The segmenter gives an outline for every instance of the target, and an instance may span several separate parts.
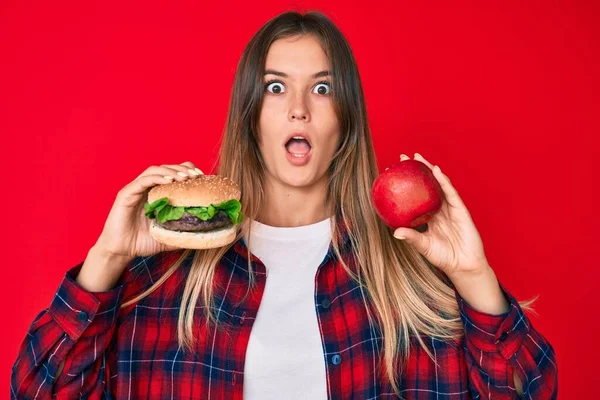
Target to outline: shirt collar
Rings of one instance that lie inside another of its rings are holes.
[[[247,247],[242,237],[240,237],[228,251],[225,255],[227,259],[234,260],[240,260],[240,263],[236,262],[237,266],[246,269],[247,261]],[[339,233],[338,237],[338,241],[340,248],[340,252],[343,257],[351,250],[351,242],[348,229],[341,218],[337,218],[336,223],[337,229]],[[266,268],[260,259],[251,253],[250,252],[252,265],[257,274],[266,274]],[[335,259],[335,254],[332,243],[330,243],[329,249],[325,257],[324,262],[327,262],[331,259]],[[352,225],[350,221],[348,223],[350,230]]]

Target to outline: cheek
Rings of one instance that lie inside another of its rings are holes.
[[[341,137],[340,125],[335,114],[331,114],[327,119],[328,123],[324,130],[327,134],[327,139],[328,137],[327,143],[328,149],[332,152],[334,152],[338,144]]]
[[[277,113],[273,105],[265,101],[262,106],[258,125],[260,141],[261,146],[272,142],[272,137],[277,130]]]
[[[266,118],[262,118],[262,116],[267,117],[269,119],[278,116],[283,110],[283,102],[268,96],[265,96],[262,101],[261,110],[261,119],[268,119]]]
[[[333,155],[337,149],[341,135],[340,135],[339,131],[334,132],[330,137],[330,141],[328,143],[328,150],[331,156],[332,155]]]

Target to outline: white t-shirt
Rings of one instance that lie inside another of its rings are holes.
[[[244,373],[244,400],[295,399],[327,399],[325,362],[322,341],[317,319],[314,295],[316,270],[326,256],[331,241],[330,218],[313,224],[297,227],[273,227],[252,220],[250,251],[264,263],[267,271],[266,285],[257,316],[252,328],[246,353]]]

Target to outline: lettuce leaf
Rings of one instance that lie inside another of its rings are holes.
[[[168,204],[168,198],[164,197],[153,202],[154,203],[145,202],[144,206],[145,210],[145,216],[150,219],[156,218],[160,223],[171,220],[177,220],[181,218],[185,212],[195,216],[204,221],[211,219],[217,212],[221,210],[227,213],[233,224],[238,224],[242,222],[244,217],[241,211],[241,204],[238,200],[233,199],[217,204],[211,204],[205,207],[187,207],[173,206]]]

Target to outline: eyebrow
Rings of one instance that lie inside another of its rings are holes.
[[[265,70],[265,75],[271,74],[287,78],[289,77],[286,73],[270,69],[266,69],[268,70]],[[327,70],[323,70],[312,75],[312,78],[316,78],[323,77],[331,75],[331,72]]]

